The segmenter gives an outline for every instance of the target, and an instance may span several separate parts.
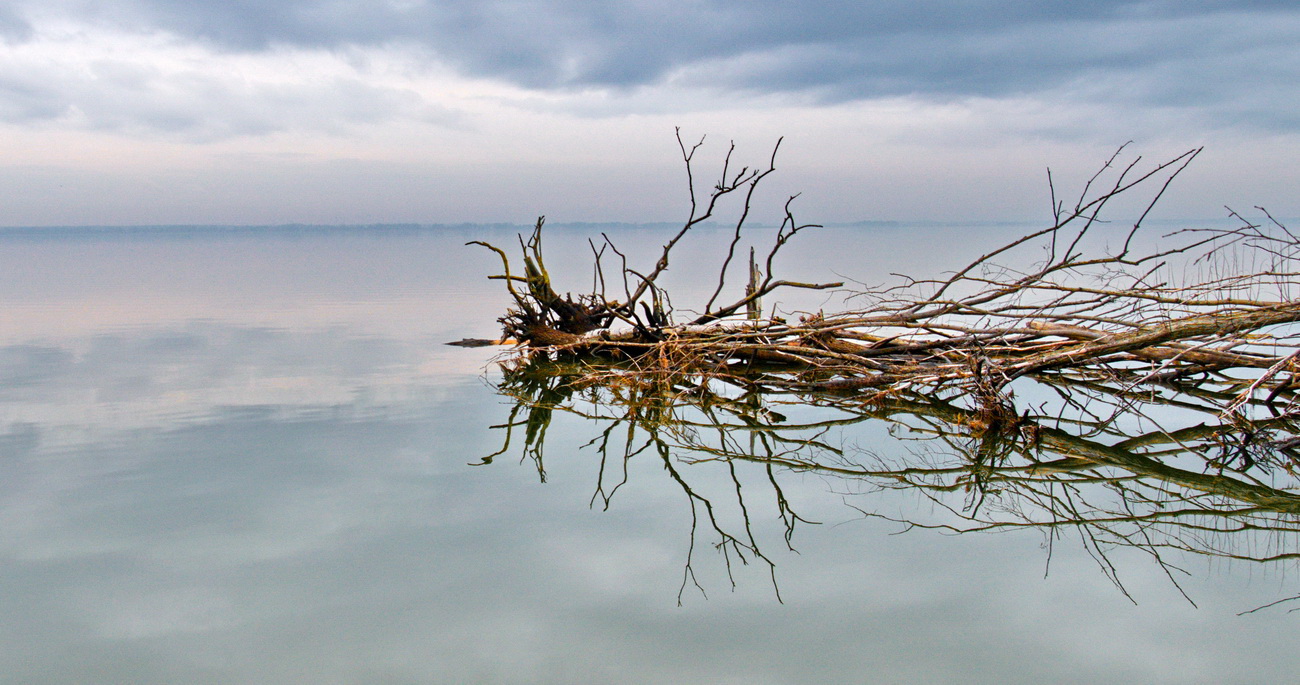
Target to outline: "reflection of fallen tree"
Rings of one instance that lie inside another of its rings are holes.
[[[499,390],[515,399],[502,450],[485,461],[511,450],[517,431],[523,431],[523,446],[513,445],[543,470],[546,435],[557,411],[590,420],[601,467],[592,501],[606,505],[628,478],[628,461],[637,457],[658,459],[687,497],[693,520],[682,588],[695,579],[693,556],[699,534],[712,535],[730,573],[732,557],[776,567],[755,537],[751,520],[759,511],[774,512],[783,523],[787,546],[802,519],[792,508],[779,481],[781,472],[817,473],[854,492],[846,500],[865,515],[920,527],[960,533],[1018,528],[1042,529],[1050,544],[1072,530],[1116,586],[1124,590],[1112,554],[1118,548],[1140,549],[1154,559],[1177,585],[1178,568],[1171,552],[1272,564],[1300,559],[1300,457],[1284,441],[1298,429],[1291,414],[1252,423],[1258,456],[1247,469],[1239,464],[1241,421],[1193,423],[1180,430],[1155,429],[1128,436],[1112,421],[1066,420],[1056,414],[1021,413],[1014,430],[988,430],[979,411],[942,398],[912,393],[866,403],[857,395],[744,385],[718,379],[648,376],[617,363],[601,366],[558,363],[537,356],[507,364]],[[940,515],[888,516],[871,511],[871,493],[886,490],[914,491],[939,506]],[[896,438],[912,441],[897,448],[865,450],[835,443],[829,433],[848,435],[874,424],[887,425]],[[709,463],[728,469],[730,492],[705,492],[691,477]],[[741,483],[736,464],[758,465],[765,475],[762,483]],[[1097,404],[1117,401],[1101,392],[1088,398]],[[721,510],[741,513],[724,521]]]
[[[752,233],[746,226],[755,189],[775,168],[775,152],[765,166],[734,171],[728,151],[720,179],[706,196],[695,192],[694,158],[701,146],[680,145],[691,188],[691,216],[647,269],[636,269],[609,239],[591,243],[594,265],[591,293],[559,295],[544,261],[541,219],[530,237],[520,237],[522,271],[515,272],[506,250],[477,241],[500,256],[513,306],[501,319],[505,336],[519,342],[501,388],[521,400],[510,426],[527,410],[525,448],[541,468],[545,431],[555,410],[582,412],[614,422],[594,442],[608,461],[616,427],[626,430],[621,457],[655,451],[690,499],[696,520],[707,520],[724,552],[771,564],[748,530],[721,525],[711,500],[692,489],[679,467],[680,459],[762,463],[767,470],[788,535],[800,519],[788,506],[771,467],[806,470],[925,493],[948,509],[950,521],[908,523],[966,531],[1028,526],[1054,531],[1074,528],[1118,585],[1107,551],[1121,545],[1147,551],[1174,577],[1162,554],[1172,550],[1259,561],[1293,560],[1300,438],[1295,430],[1300,300],[1294,296],[1300,240],[1276,220],[1148,237],[1142,221],[1198,150],[1149,167],[1110,158],[1070,205],[1053,197],[1053,224],[992,250],[949,275],[854,291],[842,313],[809,312],[792,322],[761,306],[777,290],[838,288],[842,285],[785,281],[772,276],[780,252],[794,236],[814,226],[796,223],[788,203],[765,257],[750,246],[748,267],[738,262]],[[699,308],[682,318],[660,285],[674,250],[733,193],[741,206],[711,294]],[[819,429],[881,419],[929,441],[937,462],[878,458],[870,466],[818,437]],[[1140,186],[1153,188],[1120,231],[1105,222],[1102,213]],[[820,408],[833,414],[800,426],[783,422],[773,403]],[[745,287],[735,297],[722,297],[738,268]],[[1272,540],[1275,550],[1239,543],[1246,538]],[[619,485],[606,486],[603,473],[596,495],[608,499]],[[684,583],[694,577],[689,558]]]

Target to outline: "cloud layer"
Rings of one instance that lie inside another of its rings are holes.
[[[671,136],[673,126],[768,144],[779,135],[802,133],[800,147],[826,174],[800,186],[831,187],[870,158],[887,179],[912,178],[948,183],[956,168],[1030,165],[1029,172],[1070,159],[1094,160],[1128,139],[1181,149],[1206,143],[1230,156],[1290,149],[1300,129],[1293,103],[1300,78],[1300,9],[1284,2],[901,2],[683,2],[671,6],[634,0],[558,2],[287,0],[194,3],[177,0],[16,0],[0,6],[0,151],[10,163],[0,173],[16,190],[0,199],[11,211],[0,223],[219,222],[527,221],[527,214],[559,211],[576,220],[656,221],[677,218],[641,207],[609,212],[617,167],[653,159],[655,190],[680,182]],[[262,191],[243,187],[262,174],[254,185],[287,208],[281,215],[237,208]],[[1257,178],[1237,177],[1244,186],[1267,186],[1282,157],[1257,159]],[[270,159],[270,165],[231,175],[228,159]],[[453,189],[435,203],[407,190],[425,184]],[[335,176],[368,189],[364,195],[340,199]],[[202,191],[192,197],[176,194],[177,168]],[[887,192],[913,207],[931,188]],[[829,220],[865,219],[862,206],[846,206]],[[968,191],[977,198],[1001,192],[991,186]],[[506,174],[510,188],[484,198]],[[113,198],[129,198],[120,219]],[[1244,201],[1278,206],[1268,195]],[[1010,217],[1005,201],[990,216]],[[886,208],[888,218],[919,218]],[[170,192],[150,195],[145,189],[161,184]],[[211,205],[233,211],[184,210]],[[995,148],[997,157],[971,158]]]
[[[282,0],[274,2],[193,3],[175,0],[138,0],[114,3],[111,10],[91,2],[62,3],[65,13],[99,25],[128,30],[150,27],[233,50],[258,51],[284,45],[326,49],[404,42],[422,45],[468,72],[540,88],[571,85],[634,86],[658,82],[681,69],[716,61],[746,60],[765,89],[826,88],[846,97],[917,92],[993,94],[1029,90],[1100,71],[1129,73],[1174,61],[1236,54],[1244,47],[1289,47],[1287,28],[1300,12],[1288,2],[1148,2],[1114,1],[1046,4],[1021,0],[968,3],[899,1],[848,3],[819,0],[794,4],[769,0],[748,3],[694,2],[672,6],[638,1],[498,2],[478,0],[451,2]]]
[[[191,3],[174,0],[133,0],[105,5],[90,2],[16,3],[0,9],[0,33],[14,46],[72,37],[95,55],[80,74],[156,112],[152,127],[182,126],[192,117],[160,102],[169,87],[183,94],[319,108],[320,91],[336,92],[341,99],[373,103],[367,111],[338,112],[344,117],[371,118],[414,109],[414,93],[368,88],[357,81],[316,79],[315,89],[284,87],[274,94],[256,92],[266,84],[250,83],[243,93],[199,68],[152,74],[115,64],[130,54],[127,48],[95,43],[98,35],[150,37],[157,49],[159,36],[223,54],[284,55],[299,51],[351,52],[399,47],[470,77],[491,79],[538,91],[602,88],[624,91],[670,84],[735,92],[800,94],[825,103],[911,95],[935,98],[1004,97],[1063,90],[1084,99],[1177,108],[1210,106],[1259,126],[1293,128],[1297,122],[1256,86],[1293,84],[1300,75],[1300,53],[1293,39],[1300,27],[1300,10],[1285,2],[1098,2],[1047,4],[1017,0],[995,2],[751,3],[691,2],[670,9],[648,2],[460,2],[279,0],[274,2]],[[6,119],[38,118],[73,107],[95,108],[94,96],[79,91],[73,68],[55,74],[11,62],[2,82]],[[373,74],[364,64],[354,64],[359,74]],[[251,115],[235,111],[236,122]]]

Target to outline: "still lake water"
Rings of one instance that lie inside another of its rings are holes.
[[[479,462],[499,449],[511,404],[492,389],[494,349],[459,349],[444,341],[493,335],[507,297],[483,276],[500,268],[493,254],[462,244],[474,238],[512,246],[513,230],[444,228],[435,230],[11,232],[0,237],[0,683],[520,683],[1091,682],[1286,682],[1300,665],[1294,646],[1298,618],[1282,609],[1238,616],[1240,612],[1295,593],[1295,571],[1186,560],[1192,607],[1140,552],[1116,556],[1131,603],[1078,545],[1057,542],[1049,565],[1039,532],[947,536],[864,518],[849,505],[902,512],[919,500],[889,492],[868,503],[831,479],[798,473],[780,473],[784,493],[804,517],[822,523],[797,529],[793,551],[769,544],[782,603],[765,566],[737,567],[733,581],[709,544],[696,545],[693,564],[698,583],[679,595],[691,532],[691,509],[682,491],[653,458],[631,460],[628,479],[608,508],[591,505],[599,465],[588,445],[594,429],[575,417],[557,416],[546,445],[546,480],[516,452]],[[865,227],[824,231],[793,247],[781,275],[809,281],[835,274],[875,284],[892,271],[927,273],[956,264],[1014,228]],[[679,305],[709,286],[720,231],[687,248],[673,261]],[[556,229],[547,238],[553,273],[585,262],[590,227]],[[611,233],[630,256],[654,254],[663,231],[619,229]],[[717,464],[685,465],[698,487],[727,489],[731,476]],[[774,511],[751,511],[756,535],[780,541]]]

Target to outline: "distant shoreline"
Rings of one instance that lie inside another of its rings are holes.
[[[531,229],[531,224],[497,223],[467,223],[450,223],[309,224],[305,223],[250,225],[194,224],[158,225],[106,225],[0,226],[0,238],[104,237],[127,236],[247,235],[408,234],[453,231],[525,231]],[[1025,220],[992,221],[904,220],[864,220],[852,222],[827,222],[823,226],[830,229],[849,229],[958,228],[1006,227],[1023,226],[1027,227],[1046,226],[1044,222]],[[665,230],[679,228],[681,224],[669,222],[547,222],[547,229],[600,231],[611,230]],[[1143,223],[1155,225],[1184,226],[1193,224],[1208,225],[1236,222],[1225,216],[1212,218],[1149,220]],[[712,222],[700,225],[702,229],[732,229],[728,224]],[[774,229],[775,225],[751,224],[745,230]]]

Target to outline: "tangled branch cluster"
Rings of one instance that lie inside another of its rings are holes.
[[[477,241],[500,255],[506,273],[491,277],[504,280],[515,305],[502,319],[504,337],[519,342],[522,354],[630,360],[628,372],[727,375],[765,386],[856,393],[882,398],[907,390],[962,393],[982,403],[994,424],[1014,421],[1006,388],[1020,377],[1105,386],[1120,394],[1141,388],[1171,387],[1221,404],[1225,415],[1267,405],[1276,415],[1291,410],[1297,364],[1295,322],[1300,319],[1300,302],[1293,297],[1300,240],[1278,221],[1242,222],[1234,228],[1187,229],[1153,239],[1141,225],[1168,187],[1200,151],[1194,149],[1160,164],[1143,167],[1141,157],[1120,165],[1121,147],[1087,183],[1072,205],[1058,199],[1052,186],[1053,224],[988,252],[952,274],[937,278],[904,278],[900,284],[855,293],[850,311],[808,313],[795,322],[761,315],[760,299],[784,288],[819,289],[842,287],[842,283],[798,283],[773,278],[774,258],[793,236],[815,225],[797,224],[786,201],[784,220],[765,259],[750,258],[747,286],[737,298],[719,305],[757,186],[775,170],[775,150],[766,168],[733,170],[729,149],[720,179],[703,202],[697,198],[693,158],[701,143],[681,147],[691,186],[692,216],[664,247],[651,269],[639,272],[605,235],[600,248],[592,241],[597,288],[590,294],[560,296],[552,286],[542,253],[542,219],[528,239],[520,238],[524,275],[513,274],[505,250]],[[690,320],[677,322],[658,283],[678,242],[714,214],[721,198],[742,192],[744,201],[712,295]],[[1115,199],[1141,186],[1154,189],[1135,222],[1119,231],[1103,215]],[[608,251],[620,260],[614,276],[609,275],[602,261]],[[621,285],[621,293],[611,297],[609,284]]]

